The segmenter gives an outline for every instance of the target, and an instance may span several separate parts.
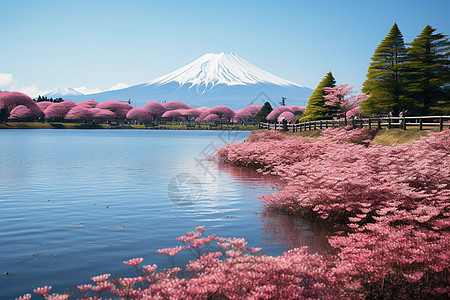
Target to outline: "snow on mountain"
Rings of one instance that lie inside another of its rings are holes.
[[[148,82],[123,89],[82,96],[78,96],[71,100],[80,101],[91,99],[98,101],[114,100],[127,101],[131,99],[134,106],[139,107],[150,101],[165,101],[178,100],[194,107],[222,105],[226,105],[234,109],[239,109],[250,104],[262,104],[267,100],[276,106],[282,97],[287,97],[287,105],[294,105],[305,106],[312,90],[269,73],[251,64],[233,53],[222,53],[216,54],[208,53],[189,64],[173,72]]]
[[[62,98],[65,100],[72,100],[73,96],[80,96],[85,95],[71,88],[57,88],[59,89],[55,89],[44,95],[42,95],[48,98]]]
[[[249,63],[233,53],[226,53],[214,54],[208,53],[186,66],[166,75],[151,81],[146,85],[159,84],[165,84],[171,82],[177,82],[182,86],[186,84],[193,86],[203,86],[207,91],[209,84],[212,87],[217,84],[236,85],[242,85],[262,83],[270,83],[284,86],[295,85],[296,84],[271,74]]]

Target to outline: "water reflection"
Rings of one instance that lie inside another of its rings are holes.
[[[259,215],[263,225],[260,229],[262,242],[266,244],[282,244],[288,249],[308,246],[311,252],[317,252],[322,253],[330,250],[330,246],[326,237],[334,232],[333,227],[323,223],[315,222],[313,220],[292,215],[269,209],[263,207]],[[234,180],[239,183],[255,182],[254,189],[259,186],[267,188],[269,186],[275,192],[282,188],[283,184],[276,176],[264,175],[251,168],[245,167],[239,167],[223,163],[218,163],[219,168],[225,172],[231,175]]]

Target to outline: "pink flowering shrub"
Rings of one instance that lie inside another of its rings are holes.
[[[27,113],[28,117],[37,119],[38,118],[43,117],[44,114],[37,104],[28,96],[22,93],[18,92],[0,92],[0,110],[4,109],[10,114],[13,109],[18,106],[24,106],[31,111]],[[22,113],[25,111],[21,108]]]
[[[257,130],[251,132],[247,139],[248,142],[253,142],[263,140],[269,141],[270,140],[281,140],[285,139],[285,135],[284,135],[280,132],[276,130]],[[226,151],[226,148],[222,148],[218,150],[221,151]],[[220,154],[217,155],[220,157]]]
[[[111,274],[104,274],[91,277],[92,283],[78,285],[77,292],[83,294],[85,299],[100,299],[115,296],[127,299],[260,299],[275,299],[324,298],[358,297],[358,293],[351,291],[353,284],[348,276],[321,255],[308,253],[308,248],[298,248],[287,251],[283,255],[276,257],[260,254],[261,248],[247,247],[247,241],[242,238],[226,238],[215,235],[204,236],[205,230],[204,226],[200,226],[176,239],[184,245],[172,248],[160,249],[158,253],[165,255],[173,262],[175,256],[182,251],[189,251],[194,259],[179,267],[175,266],[158,271],[158,265],[148,265],[140,266],[144,260],[140,258],[131,259],[123,263],[136,269],[136,275],[132,277],[121,277],[111,278]],[[33,291],[49,300],[48,294],[51,288],[46,286]],[[69,295],[61,294],[62,298]]]
[[[278,116],[277,121],[280,123],[284,121],[282,120],[286,120],[289,123],[297,121],[295,116],[292,112],[288,111],[284,111],[286,112],[283,112]]]
[[[33,118],[33,115],[30,109],[23,105],[18,105],[12,110],[11,110],[9,119],[18,120],[24,120],[28,119]]]
[[[323,129],[322,132],[325,140],[330,140],[334,142],[345,143],[349,143],[362,144],[366,145],[370,142],[374,135],[375,131],[371,130],[367,128],[352,128],[353,127],[349,126],[344,127]]]
[[[141,122],[148,122],[153,120],[152,115],[149,111],[143,108],[131,108],[133,109],[129,110],[126,116],[126,118],[134,120]]]
[[[261,197],[269,208],[332,222],[343,230],[341,234],[329,238],[330,243],[338,252],[337,267],[347,268],[349,275],[358,282],[360,292],[370,298],[397,298],[402,297],[427,298],[449,293],[447,281],[450,262],[447,250],[450,244],[450,224],[448,211],[450,195],[450,131],[435,133],[409,144],[393,146],[364,146],[347,142],[365,139],[366,133],[360,129],[352,131],[345,129],[325,130],[324,136],[316,140],[285,136],[280,140],[260,139],[244,143],[235,143],[218,150],[217,157],[224,161],[238,165],[255,167],[260,171],[278,176],[286,184],[279,192]]]
[[[118,119],[122,119],[126,118],[127,112],[133,108],[130,104],[117,101],[113,100],[109,100],[98,104],[95,108],[106,109],[112,111]]]

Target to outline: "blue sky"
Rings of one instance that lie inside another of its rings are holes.
[[[124,87],[146,82],[170,72],[189,63],[208,52],[234,52],[251,63],[269,72],[313,89],[330,69],[339,83],[351,83],[360,88],[364,80],[371,57],[376,47],[396,21],[407,42],[411,42],[427,24],[446,34],[450,34],[450,0],[408,1],[396,0],[360,1],[199,1],[113,1],[80,0],[74,1],[25,1],[0,0],[2,15],[0,19],[0,89],[22,91],[34,96],[38,93],[61,87],[80,88],[81,92],[107,90],[113,87]]]

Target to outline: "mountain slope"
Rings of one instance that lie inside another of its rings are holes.
[[[260,104],[269,100],[274,106],[279,102],[282,96],[287,98],[287,105],[306,105],[307,100],[311,94],[312,90],[269,73],[249,63],[233,53],[222,53],[218,54],[206,54],[193,62],[173,72],[148,82],[123,89],[76,97],[74,101],[80,101],[88,99],[93,99],[99,102],[109,100],[127,101],[131,99],[133,105],[139,107],[150,101],[162,101],[178,100],[195,107],[221,105],[227,105],[234,109],[239,109],[250,104]]]

